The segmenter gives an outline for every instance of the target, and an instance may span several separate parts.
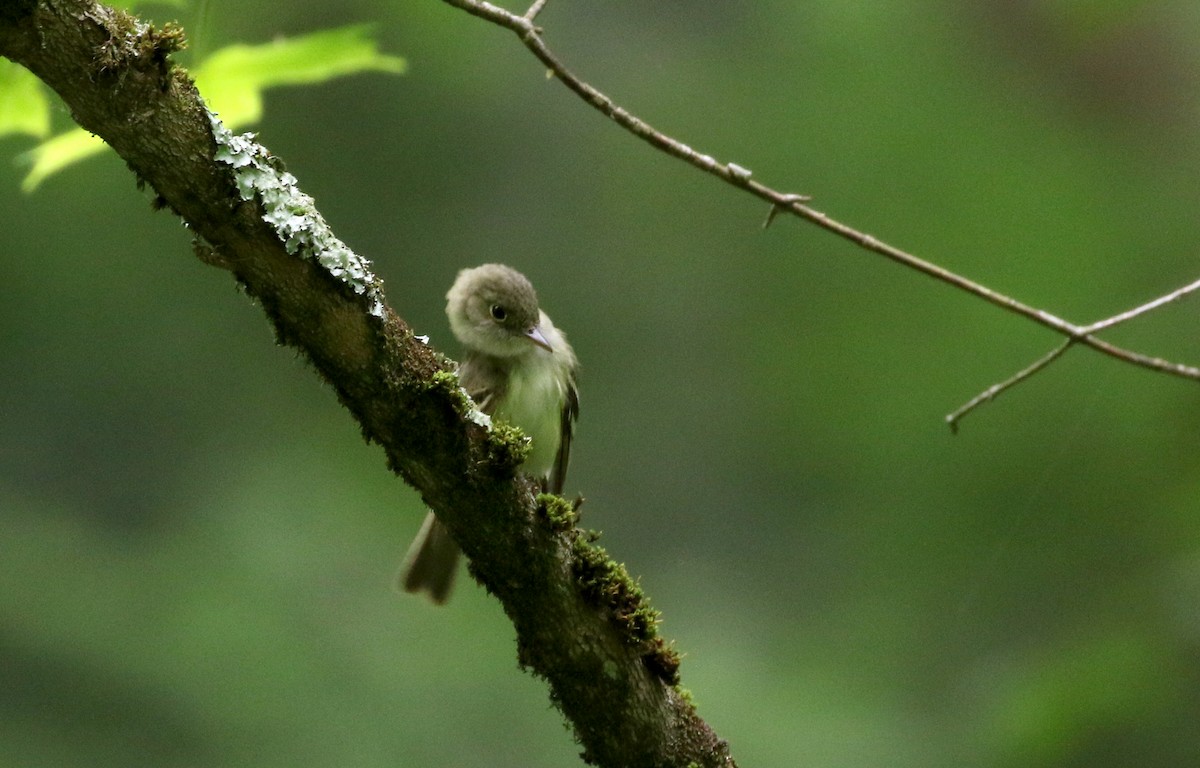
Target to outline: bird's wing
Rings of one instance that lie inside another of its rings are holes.
[[[460,383],[481,411],[489,415],[493,414],[498,403],[504,396],[504,383],[508,377],[501,375],[493,358],[482,355],[468,355],[458,369]]]
[[[549,489],[552,493],[561,495],[563,488],[570,457],[571,444],[574,436],[575,425],[579,412],[579,398],[575,371],[571,370],[561,415],[561,423],[560,440],[557,455],[549,477]]]

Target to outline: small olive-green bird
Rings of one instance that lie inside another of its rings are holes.
[[[519,427],[532,443],[521,470],[541,480],[548,491],[561,495],[568,465],[572,439],[579,406],[576,382],[578,362],[564,335],[540,309],[534,288],[520,272],[499,263],[461,270],[447,294],[447,314],[452,331],[466,352],[458,371],[461,384],[481,410],[497,420]],[[427,592],[433,603],[442,604],[449,598],[456,570],[459,548],[431,511],[408,551],[400,576],[401,587],[409,593]]]

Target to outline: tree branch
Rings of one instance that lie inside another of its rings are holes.
[[[337,240],[291,174],[250,136],[232,136],[207,109],[186,73],[170,64],[169,54],[183,44],[178,27],[155,29],[127,14],[86,0],[8,0],[0,5],[0,54],[25,66],[61,95],[79,124],[103,138],[157,194],[156,202],[177,212],[205,242],[196,252],[208,263],[227,269],[263,307],[281,342],[299,348],[359,422],[365,439],[382,445],[391,468],[412,485],[447,526],[470,560],[471,573],[499,600],[516,628],[519,662],[549,682],[552,699],[573,723],[588,760],[605,766],[734,766],[727,747],[698,716],[678,682],[678,657],[656,633],[657,616],[625,572],[594,544],[594,536],[576,529],[574,509],[561,498],[535,494],[534,484],[516,472],[526,448],[511,427],[490,428],[458,385],[450,362],[419,340],[386,302],[382,286],[366,262]]]
[[[593,107],[634,135],[655,147],[771,204],[765,226],[769,225],[780,212],[789,212],[865,249],[959,289],[1050,329],[1067,339],[1059,347],[1009,379],[991,387],[945,418],[954,432],[959,420],[973,409],[1028,378],[1059,358],[1070,347],[1080,344],[1130,364],[1200,382],[1200,368],[1170,361],[1126,349],[1095,337],[1096,333],[1180,298],[1200,288],[1200,280],[1132,310],[1088,325],[1077,325],[1044,310],[1034,308],[835,220],[805,204],[811,198],[801,195],[781,192],[753,180],[751,171],[731,162],[722,163],[665,134],[613,102],[608,96],[579,78],[564,65],[542,40],[542,29],[533,24],[533,17],[544,8],[545,0],[537,0],[525,15],[518,15],[481,0],[442,0],[448,4],[514,32],[528,49],[565,85]]]

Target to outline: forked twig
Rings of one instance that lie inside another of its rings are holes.
[[[1068,338],[1052,351],[1011,377],[990,387],[945,417],[952,432],[956,433],[960,419],[981,405],[993,400],[1000,394],[1023,381],[1055,360],[1076,343],[1077,339]],[[1111,345],[1092,336],[1097,331],[1111,328],[1184,297],[1200,289],[1200,279],[1139,306],[1079,329],[1094,341],[1093,347],[1103,351]],[[1195,378],[1191,367],[1156,358],[1151,358],[1137,353],[1121,350],[1122,354],[1115,356],[1146,367],[1172,373],[1188,378]]]
[[[1066,338],[1058,348],[1008,379],[991,387],[946,417],[952,431],[963,416],[1046,367],[1072,346],[1081,344],[1127,363],[1200,382],[1200,368],[1146,355],[1114,345],[1099,338],[1095,334],[1176,300],[1200,288],[1200,280],[1126,312],[1085,326],[1074,324],[1043,310],[1037,309],[846,225],[807,205],[810,197],[779,191],[753,180],[751,171],[732,162],[721,162],[661,132],[615,103],[606,95],[573,74],[542,41],[541,29],[532,22],[547,0],[536,0],[523,17],[481,0],[443,0],[450,5],[515,32],[523,43],[548,69],[550,73],[593,107],[634,135],[655,147],[768,202],[771,206],[765,225],[769,225],[778,214],[786,211],[877,254],[976,296],[1003,309],[1051,329]]]

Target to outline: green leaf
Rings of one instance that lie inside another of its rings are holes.
[[[194,69],[192,74],[208,105],[219,114],[226,127],[233,128],[260,120],[262,111],[261,92],[267,88],[279,85],[296,85],[322,82],[336,77],[370,71],[398,74],[404,71],[406,64],[402,58],[380,54],[367,25],[355,25],[311,34],[292,39],[282,39],[259,45],[231,45],[216,52]]]
[[[108,4],[126,11],[132,11],[140,7],[149,6],[163,6],[175,8],[185,8],[187,5],[187,0],[119,0]]]
[[[237,44],[218,50],[190,72],[209,107],[219,113],[224,124],[233,130],[258,122],[262,116],[262,93],[269,87],[318,83],[342,76],[371,71],[399,74],[407,67],[404,59],[379,53],[368,25],[354,25],[256,45]],[[32,191],[51,175],[100,151],[104,143],[83,129],[75,128],[43,142],[26,155],[33,165],[22,183],[23,191]]]
[[[38,79],[26,69],[6,59],[0,59],[0,137],[12,134],[25,134],[40,138],[48,134],[50,129],[50,113],[46,92]]]
[[[102,139],[80,128],[75,128],[48,139],[20,157],[21,162],[27,162],[32,166],[20,185],[23,192],[32,192],[48,177],[64,168],[98,153],[106,146]]]

